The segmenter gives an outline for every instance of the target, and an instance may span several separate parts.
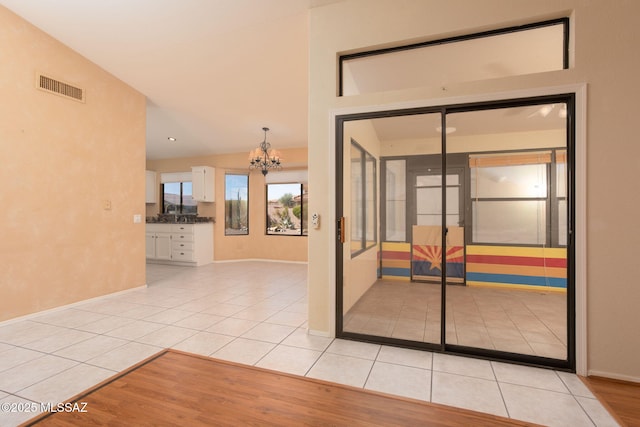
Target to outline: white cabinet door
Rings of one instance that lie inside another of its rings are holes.
[[[214,202],[215,172],[214,168],[206,166],[194,166],[192,169],[192,192],[194,200],[202,202]]]
[[[182,265],[204,265],[213,262],[213,223],[200,223],[196,224],[146,224],[146,256],[149,262]]]
[[[146,173],[146,192],[145,203],[157,203],[156,190],[156,172],[147,170]]]
[[[155,233],[146,233],[145,237],[146,247],[146,258],[153,259],[155,258],[155,244],[156,240],[155,237]]]
[[[155,259],[171,260],[172,256],[171,233],[156,233],[155,252]]]

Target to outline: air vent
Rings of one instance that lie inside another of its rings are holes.
[[[37,79],[36,84],[39,89],[75,100],[81,102],[85,103],[85,90],[42,74],[37,74]]]

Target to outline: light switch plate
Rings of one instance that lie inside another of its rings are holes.
[[[133,222],[136,223],[141,223],[141,214],[134,214],[133,217]]]

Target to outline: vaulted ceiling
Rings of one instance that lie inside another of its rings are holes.
[[[343,0],[0,0],[3,5],[147,96],[147,157],[153,159],[244,152],[254,149],[264,138],[263,127],[269,127],[268,141],[277,149],[307,146],[309,11],[316,7],[328,7]],[[458,126],[456,135],[561,128],[565,125],[564,116],[544,110],[554,107],[545,105],[513,110],[507,109],[483,114],[465,115],[465,126]],[[406,83],[414,73],[422,80],[415,85],[431,84],[441,78],[423,71],[433,70],[434,63],[453,64],[452,60],[429,57],[427,67],[419,57],[412,57],[406,62],[401,79],[389,78],[399,72],[399,64],[385,59],[366,69],[366,62],[351,64],[350,71],[358,92],[371,86],[377,90],[394,90],[386,86],[398,80]],[[378,120],[374,124],[379,140],[437,137],[436,127],[410,117]],[[517,56],[522,43],[510,41],[500,49],[503,57],[513,58],[510,66],[528,64],[531,58]],[[481,78],[499,78],[505,65],[497,58]],[[456,53],[459,57],[468,59],[470,52],[484,58],[488,48],[476,47]],[[449,46],[442,54],[450,56],[456,54]],[[449,70],[438,73],[451,79],[453,73]],[[528,55],[540,63],[544,55]],[[40,70],[55,75],[56,70]]]
[[[263,140],[262,126],[270,127],[269,140],[276,148],[299,147],[307,145],[308,61],[308,13],[310,8],[323,6],[336,0],[0,0],[1,4],[147,96],[147,158],[184,157],[220,153],[248,151]],[[175,142],[168,141],[169,137],[177,138]]]

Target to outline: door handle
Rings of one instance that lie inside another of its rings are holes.
[[[345,217],[339,217],[337,226],[338,232],[338,238],[340,242],[341,243],[345,243]]]

